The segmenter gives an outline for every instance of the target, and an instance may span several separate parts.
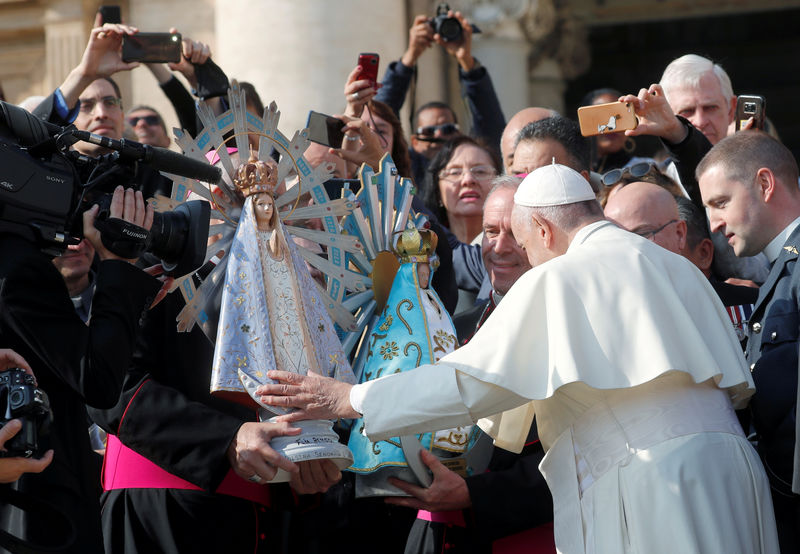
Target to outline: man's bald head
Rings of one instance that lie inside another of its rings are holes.
[[[654,184],[642,182],[635,182],[621,188],[607,202],[604,212],[607,217],[629,231],[638,234],[675,253],[680,254],[685,245],[686,235],[686,223],[680,219],[676,200],[666,189]]]
[[[510,118],[503,132],[500,145],[504,167],[506,171],[510,168],[513,160],[514,146],[519,131],[529,123],[550,117],[557,114],[554,110],[538,107],[529,107],[521,110]]]

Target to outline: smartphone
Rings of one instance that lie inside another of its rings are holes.
[[[740,130],[750,117],[754,117],[754,122],[752,129],[763,130],[766,116],[766,101],[763,96],[751,95],[741,95],[737,97],[737,103],[735,119],[735,127],[736,131]]]
[[[357,80],[365,79],[369,81],[372,88],[377,90],[378,77],[379,57],[378,53],[361,53],[358,57],[358,65],[360,65],[362,69],[357,78]]]
[[[120,6],[116,5],[109,5],[105,6],[99,6],[98,11],[101,15],[103,24],[108,23],[116,24],[121,23],[121,13]]]
[[[176,63],[180,61],[181,57],[182,38],[180,34],[162,33],[145,33],[141,32],[134,35],[127,35],[123,37],[122,48],[122,61],[127,62],[160,63]]]
[[[341,148],[344,137],[343,128],[345,124],[339,119],[314,111],[310,111],[306,125],[309,131],[309,140],[333,148]]]
[[[634,109],[631,103],[617,102],[582,107],[578,108],[578,117],[581,133],[585,137],[617,132],[636,128],[638,124],[638,119],[635,114]]]

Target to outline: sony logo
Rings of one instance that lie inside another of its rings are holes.
[[[65,179],[55,177],[48,175],[44,176],[47,180],[59,183],[63,183],[62,184],[66,182]]]

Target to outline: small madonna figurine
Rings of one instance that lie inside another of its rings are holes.
[[[221,304],[211,388],[213,394],[257,408],[261,406],[254,389],[268,382],[267,371],[275,369],[301,374],[314,373],[353,383],[355,379],[337,336],[321,292],[311,277],[305,263],[284,231],[273,196],[277,181],[277,167],[274,161],[258,161],[251,152],[250,160],[238,168],[234,184],[245,198],[239,224],[231,247]],[[348,466],[353,457],[344,445],[339,444],[330,422],[298,422],[304,431],[300,436],[274,438],[272,446],[294,462],[320,458],[331,458],[342,468]],[[261,420],[286,412],[278,408],[262,406],[259,411]]]
[[[433,364],[457,347],[457,339],[451,318],[430,283],[436,266],[435,253],[437,235],[429,230],[408,229],[400,234],[394,252],[401,264],[394,279],[386,305],[369,338],[369,350],[360,382],[367,382],[389,374],[412,370],[423,364]],[[348,445],[354,456],[354,464],[348,469],[356,473],[356,497],[406,495],[388,482],[388,477],[394,477],[414,483],[418,481],[419,469],[418,450],[408,450],[409,445],[428,449],[441,458],[453,458],[465,454],[478,437],[478,427],[471,426],[433,432],[413,437],[394,438],[373,443],[363,433],[363,420],[359,419],[353,424]]]

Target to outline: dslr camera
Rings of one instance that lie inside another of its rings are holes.
[[[48,434],[52,418],[52,414],[47,394],[36,386],[33,376],[18,368],[13,368],[0,372],[0,428],[13,419],[19,419],[22,423],[22,429],[5,443],[5,451],[0,451],[0,457],[29,457],[40,454],[40,439]]]
[[[436,16],[429,21],[435,33],[440,35],[443,41],[448,42],[454,42],[461,39],[463,32],[460,22],[454,17],[448,17],[448,13],[450,9],[448,4],[442,3],[437,6]]]
[[[449,4],[442,3],[437,6],[436,17],[427,20],[432,27],[435,33],[439,34],[443,41],[448,42],[457,42],[461,40],[463,35],[463,30],[458,18],[447,16],[450,9]],[[481,31],[475,24],[469,24],[473,33],[481,33]]]

